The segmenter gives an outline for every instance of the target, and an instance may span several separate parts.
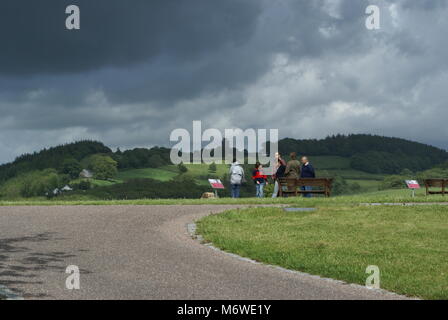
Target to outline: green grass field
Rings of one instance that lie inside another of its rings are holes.
[[[336,156],[322,156],[318,157],[312,157],[313,164],[315,165],[318,176],[325,177],[330,177],[338,175],[344,178],[350,183],[358,183],[361,187],[360,192],[369,192],[378,190],[378,185],[385,175],[376,175],[354,170],[350,168],[350,159]],[[142,179],[149,178],[161,181],[168,181],[179,175],[179,168],[173,164],[159,168],[150,168],[136,169],[120,170],[114,179],[107,180],[89,179],[92,185],[102,187],[125,182],[131,179]],[[229,165],[223,164],[216,164],[217,171],[213,173],[209,171],[209,165],[203,164],[186,164],[188,171],[186,175],[192,177],[198,185],[208,186],[208,176],[223,177],[229,171]],[[7,199],[20,199],[21,178],[13,178],[0,185],[0,197]],[[70,180],[71,185],[80,183],[81,179]]]
[[[105,186],[117,183],[121,183],[131,179],[145,179],[149,178],[161,181],[168,181],[179,175],[179,169],[174,165],[167,166],[164,166],[160,168],[148,168],[136,169],[120,170],[114,180],[106,181],[91,179],[92,184],[99,186]],[[204,185],[208,185],[208,181],[205,177],[210,174],[208,165],[204,164],[186,164],[188,171],[186,174],[194,178],[198,184]],[[229,166],[224,164],[217,164],[217,172],[212,174],[220,177],[229,171]],[[72,181],[76,183],[79,179]]]
[[[164,169],[148,168],[142,169],[136,169],[120,171],[116,177],[117,180],[125,181],[130,179],[141,178],[149,178],[162,181],[168,181],[175,177],[178,173],[168,170]]]
[[[387,207],[370,207],[355,205],[343,205],[340,201],[340,205],[332,206],[327,203],[317,207],[317,211],[305,213],[289,213],[277,208],[255,208],[243,210],[233,210],[226,213],[207,217],[198,222],[198,232],[207,241],[224,250],[265,263],[322,276],[346,281],[352,283],[364,284],[368,275],[364,272],[369,265],[379,266],[381,277],[381,288],[405,295],[431,299],[448,299],[448,206]]]
[[[369,192],[378,190],[379,182],[384,179],[385,175],[368,173],[356,170],[350,169],[350,158],[334,156],[317,156],[311,158],[316,169],[318,176],[325,177],[332,177],[338,175],[348,180],[349,183],[357,183],[361,185],[361,192]],[[150,178],[163,181],[168,181],[180,173],[177,166],[172,165],[154,169],[150,168],[146,169],[135,169],[120,171],[117,176],[114,183],[125,181],[132,178]],[[196,182],[201,185],[208,185],[207,176],[211,174],[209,171],[209,166],[205,164],[186,164],[188,170],[187,174],[195,178]],[[217,172],[212,174],[221,177],[229,171],[229,165],[223,164],[217,164]]]
[[[104,180],[92,179],[87,180],[93,185],[102,187],[103,186],[107,186],[118,183],[121,183],[122,181],[118,179],[110,180]],[[70,180],[70,184],[77,184],[84,180],[84,179],[79,178],[81,179],[75,179],[71,181]]]
[[[380,181],[374,180],[359,180],[353,179],[355,180],[347,179],[347,182],[350,183],[356,183],[360,185],[363,192],[373,192],[378,190],[380,183]]]

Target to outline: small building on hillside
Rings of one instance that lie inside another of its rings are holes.
[[[83,169],[80,174],[79,176],[82,178],[93,178],[93,173],[90,171],[86,169]]]

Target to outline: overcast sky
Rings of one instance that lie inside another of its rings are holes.
[[[1,0],[0,5],[0,163],[13,160],[18,155],[46,147],[87,138],[101,141],[113,148],[149,147],[156,145],[169,146],[170,132],[177,128],[191,129],[193,120],[202,120],[204,128],[279,128],[280,137],[319,138],[338,133],[369,133],[401,137],[448,148],[448,58],[448,1],[442,0],[187,0],[180,1],[150,0],[41,0],[37,1]],[[81,31],[65,29],[65,8],[71,4],[79,5],[81,12]],[[381,29],[370,31],[365,28],[366,8],[371,3],[381,8]]]

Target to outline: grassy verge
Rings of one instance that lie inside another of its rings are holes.
[[[58,205],[179,205],[240,204],[256,205],[271,204],[282,204],[312,207],[319,206],[358,205],[361,203],[408,203],[412,202],[421,203],[448,203],[448,196],[432,196],[426,197],[423,190],[419,191],[416,197],[412,198],[409,190],[387,190],[348,196],[343,196],[328,198],[318,198],[306,199],[302,197],[292,198],[273,199],[269,198],[260,199],[256,198],[250,198],[232,199],[228,198],[210,199],[148,199],[126,200],[110,200],[92,199],[88,197],[70,198],[55,198],[51,200],[40,198],[9,200],[0,200],[0,206],[7,206]]]
[[[300,213],[288,213],[278,208],[255,208],[243,210],[234,210],[223,214],[206,217],[198,222],[198,231],[205,239],[221,249],[268,264],[278,265],[286,268],[346,281],[352,283],[365,284],[367,266],[374,265],[380,267],[382,288],[402,294],[430,299],[448,299],[448,208],[441,206],[393,207],[328,206],[318,208],[316,212]]]

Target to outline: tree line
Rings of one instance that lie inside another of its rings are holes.
[[[352,135],[335,135],[319,140],[315,139],[299,140],[287,138],[279,141],[279,150],[284,156],[294,151],[301,155],[318,156],[331,156],[351,157],[351,168],[371,173],[398,174],[405,168],[415,172],[429,169],[448,160],[448,152],[444,150],[428,145],[397,138],[393,138],[371,135]],[[0,184],[20,174],[39,170],[54,169],[73,178],[77,177],[82,169],[91,169],[102,172],[100,179],[107,178],[114,172],[113,167],[117,170],[144,168],[156,168],[172,164],[170,158],[170,149],[161,147],[148,148],[139,148],[123,151],[119,149],[115,152],[100,142],[96,141],[85,140],[77,142],[58,146],[46,149],[30,154],[25,154],[16,158],[13,162],[0,166]]]
[[[353,134],[349,135],[333,135],[321,140],[313,139],[306,140],[284,139],[279,142],[279,151],[286,155],[295,150],[298,154],[314,156],[338,156],[351,158],[351,168],[370,173],[379,173],[390,174],[399,173],[406,168],[415,172],[429,169],[448,160],[448,151],[421,143],[409,141],[404,139],[362,134]]]
[[[78,177],[82,169],[89,169],[103,173],[98,179],[105,179],[110,177],[110,169],[111,165],[119,169],[146,168],[148,167],[155,168],[170,164],[170,149],[155,147],[151,149],[138,148],[122,152],[118,149],[115,153],[101,142],[95,141],[85,140],[77,142],[58,146],[46,149],[30,154],[25,154],[18,157],[12,162],[0,166],[0,183],[4,182],[21,174],[48,169],[56,169],[59,173],[68,175],[72,178]],[[110,163],[106,170],[98,170],[104,168],[106,163]],[[114,160],[114,164],[109,160]]]

